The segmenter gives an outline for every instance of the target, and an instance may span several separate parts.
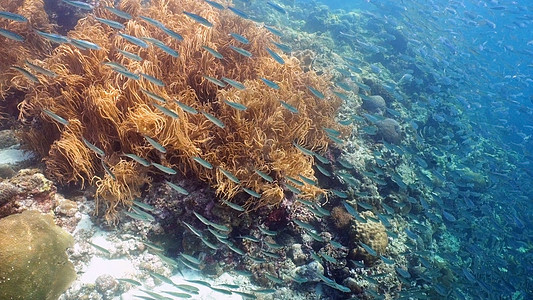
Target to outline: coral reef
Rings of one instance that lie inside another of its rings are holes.
[[[167,1],[152,1],[149,6],[143,6],[137,1],[129,0],[120,2],[119,8],[136,17],[124,23],[126,34],[157,39],[180,54],[178,59],[155,47],[143,48],[130,43],[116,33],[114,29],[100,23],[91,15],[82,19],[68,37],[91,41],[99,46],[100,50],[81,50],[70,44],[60,44],[44,62],[44,67],[58,74],[56,78],[39,76],[41,83],[32,85],[20,107],[22,119],[28,126],[23,134],[26,141],[44,157],[48,174],[61,183],[88,183],[97,185],[97,198],[106,205],[107,219],[112,220],[119,205],[130,205],[133,198],[139,195],[143,185],[150,182],[156,168],[142,166],[124,157],[122,153],[131,153],[164,166],[178,169],[185,174],[193,174],[212,185],[220,196],[229,199],[242,192],[244,188],[257,192],[261,197],[249,197],[245,207],[250,210],[280,203],[284,196],[284,176],[313,178],[312,159],[293,146],[293,142],[316,152],[324,152],[330,143],[322,128],[326,127],[347,132],[333,120],[341,101],[328,90],[326,77],[319,77],[313,72],[302,72],[298,60],[281,55],[285,64],[276,63],[267,51],[271,40],[278,41],[278,37],[249,21],[233,15],[228,11],[219,12],[204,2],[179,0]],[[117,62],[135,74],[145,74],[162,80],[166,86],[156,85],[151,80],[127,78],[105,63]],[[251,44],[243,46],[253,57],[247,57],[230,48],[235,44],[229,32],[236,32],[247,37]],[[141,15],[162,22],[165,27],[183,36],[182,42],[145,20],[137,17]],[[195,21],[183,14],[183,10],[197,13],[212,23],[214,27],[198,26]],[[304,185],[301,197],[310,199],[325,192],[317,186]],[[103,8],[109,1],[103,1],[94,10],[94,16],[122,21]],[[204,76],[232,79],[244,85],[244,89],[229,82],[223,89]],[[58,123],[44,113],[43,109],[53,112],[68,121],[66,126]],[[141,56],[142,61],[134,61],[120,54],[119,48]],[[157,141],[166,151],[157,150],[148,143],[145,136]],[[219,60],[201,46],[216,49],[225,59]],[[276,179],[271,183],[266,181],[254,172],[261,171]],[[229,179],[220,168],[240,178],[240,185]],[[280,89],[269,88],[261,78],[273,80]],[[153,104],[158,95],[161,99],[156,103],[175,114],[170,115]],[[235,109],[228,101],[245,105],[245,110]],[[105,155],[88,147],[86,141],[102,151]],[[189,106],[200,113],[183,110],[183,105]],[[210,167],[198,163],[198,158],[208,162]],[[20,74],[15,80],[24,80]]]
[[[376,113],[381,114],[386,110],[386,103],[382,96],[376,95],[371,95],[373,96],[368,96],[363,98],[363,102],[362,107],[363,108],[372,113]]]
[[[373,255],[358,244],[361,242],[369,246],[379,254],[384,254],[388,244],[388,239],[385,226],[383,224],[369,221],[364,223],[354,219],[350,228],[350,236],[353,247],[350,254],[352,258],[363,260],[369,265],[379,260],[379,257]],[[370,211],[365,211],[360,214],[365,218],[368,217],[375,218],[375,215]]]
[[[386,141],[390,143],[398,144],[401,143],[402,136],[402,132],[400,124],[395,120],[390,118],[386,118],[376,123],[376,124],[379,129],[379,133],[382,138]]]
[[[62,292],[66,289],[75,278],[76,274],[72,265],[68,260],[65,249],[73,244],[72,236],[55,225],[51,215],[44,215],[36,211],[26,211],[20,214],[11,215],[0,220],[0,299],[57,299]]]
[[[0,27],[16,33],[24,38],[24,42],[20,42],[1,37],[0,52],[3,55],[0,61],[0,69],[3,70],[0,76],[0,105],[4,106],[3,100],[14,94],[16,90],[27,90],[29,86],[27,81],[19,76],[17,71],[11,68],[12,65],[23,65],[26,59],[32,61],[36,59],[44,59],[50,52],[52,48],[50,43],[40,38],[32,29],[50,32],[54,30],[54,26],[50,24],[47,13],[45,12],[43,0],[22,0],[18,1],[6,0],[0,0],[0,6],[4,10],[22,15],[29,20],[26,22],[14,22],[8,19],[0,18]]]

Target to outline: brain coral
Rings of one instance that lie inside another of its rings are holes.
[[[327,127],[346,132],[333,120],[341,103],[328,89],[328,78],[302,71],[298,60],[282,54],[275,58],[273,41],[279,42],[279,38],[266,29],[227,10],[219,10],[202,1],[180,0],[161,1],[157,0],[144,4],[137,0],[121,1],[118,8],[132,15],[130,20],[119,18],[104,8],[113,2],[101,1],[92,14],[81,20],[67,36],[97,44],[101,50],[81,49],[70,43],[60,44],[43,62],[43,66],[56,73],[58,77],[39,76],[40,84],[27,82],[29,91],[20,107],[22,119],[28,125],[23,136],[44,158],[48,173],[60,182],[88,183],[97,185],[97,198],[107,205],[107,217],[112,217],[120,205],[130,205],[144,183],[150,182],[156,173],[172,174],[178,170],[185,174],[192,174],[212,185],[220,196],[230,198],[245,191],[257,192],[261,197],[249,197],[245,204],[251,210],[280,203],[284,196],[284,178],[303,176],[314,179],[313,157],[303,154],[294,143],[323,154],[330,142],[322,128]],[[325,191],[316,186],[307,184],[301,188],[301,197],[312,198]],[[95,16],[119,22],[126,27],[120,32],[96,20]],[[133,154],[157,165],[142,165],[126,157],[124,153]],[[151,46],[145,48],[124,38],[124,33],[141,39]],[[251,42],[242,45],[229,34],[243,35]],[[59,122],[44,112],[54,112],[69,123]],[[160,44],[178,51],[179,57],[169,55]],[[141,61],[123,55],[119,50],[125,50],[139,56]],[[270,183],[254,171],[263,171],[275,180]],[[187,11],[207,19],[207,23],[183,13]],[[223,59],[216,58],[209,49],[215,49]],[[252,55],[245,55],[234,47],[241,47]],[[263,79],[275,82],[279,88],[274,87]],[[161,84],[149,77],[160,79]]]
[[[73,239],[70,235],[55,224],[51,215],[44,215],[37,211],[24,211],[23,213],[8,216],[0,220],[0,299],[57,299],[76,277],[76,273],[65,252],[66,248],[73,244]]]
[[[367,263],[372,263],[379,260],[379,256],[370,255],[366,250],[359,246],[359,241],[369,246],[379,254],[379,255],[384,253],[388,244],[388,239],[385,226],[382,223],[369,221],[365,223],[360,222],[354,219],[350,229],[351,233],[350,236],[354,247],[351,252],[352,257],[363,260]],[[374,214],[370,211],[365,211],[360,214],[365,218],[366,217],[376,218]]]

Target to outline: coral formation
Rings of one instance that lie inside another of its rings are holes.
[[[350,231],[351,232],[350,236],[352,244],[355,245],[350,254],[354,258],[364,260],[366,264],[371,264],[379,260],[379,257],[372,255],[358,244],[361,242],[369,246],[376,251],[378,255],[384,254],[388,243],[388,239],[385,226],[383,224],[369,221],[364,223],[354,219],[351,226]],[[375,218],[375,215],[370,211],[365,211],[360,214],[365,217]]]
[[[395,120],[393,119],[387,118],[380,121],[376,124],[379,129],[379,133],[382,138],[386,141],[390,143],[398,144],[401,143],[402,135],[401,127],[399,123]]]
[[[142,6],[139,1],[128,0],[120,3],[119,8],[135,17],[126,22],[102,8],[112,2],[104,1],[94,9],[95,16],[123,23],[125,34],[156,39],[178,52],[180,57],[172,56],[157,47],[144,48],[131,43],[116,33],[115,29],[98,22],[92,15],[82,19],[68,37],[90,41],[98,45],[100,50],[80,49],[70,44],[60,44],[44,62],[44,67],[56,73],[57,77],[38,76],[42,84],[34,84],[20,106],[22,119],[30,126],[22,135],[44,158],[48,173],[61,183],[78,182],[83,185],[86,181],[97,186],[97,197],[107,205],[107,217],[112,218],[119,205],[128,205],[158,168],[143,166],[124,157],[122,153],[131,153],[164,166],[178,169],[185,174],[192,173],[214,186],[218,194],[230,199],[246,188],[261,194],[261,198],[251,197],[245,202],[248,210],[279,204],[284,197],[284,176],[314,178],[313,159],[294,147],[294,142],[316,152],[325,152],[330,141],[322,129],[326,127],[347,132],[333,120],[341,101],[327,89],[327,78],[318,76],[313,72],[303,72],[297,59],[281,55],[285,64],[277,63],[269,53],[270,41],[279,41],[278,37],[250,21],[236,16],[226,10],[219,12],[205,2],[180,0],[151,2],[149,6]],[[253,56],[248,57],[229,47],[238,45],[229,32],[237,32],[251,41],[248,45],[240,45]],[[312,198],[324,192],[320,187],[307,184],[301,188],[303,198]],[[131,79],[105,63],[119,63],[133,74],[141,74],[142,78]],[[182,12],[199,14],[215,26],[201,26]],[[182,41],[144,19],[140,15],[163,23],[165,28],[181,35]],[[231,79],[224,89],[204,76]],[[122,55],[118,50],[125,50],[140,56],[143,61],[135,61]],[[55,113],[67,121],[67,126],[50,117],[43,109]],[[265,180],[254,171],[261,171],[276,179],[272,183]],[[240,185],[227,177],[220,168],[240,178]],[[225,58],[220,60],[203,46],[214,49]],[[280,89],[267,86],[262,78],[274,81]],[[165,85],[156,84],[142,73],[160,79]],[[159,142],[159,149],[154,148],[145,136]],[[245,110],[236,109],[231,102],[246,106]],[[90,150],[86,142],[97,147]]]
[[[52,49],[50,43],[40,38],[32,29],[36,29],[49,32],[55,28],[50,23],[42,0],[22,0],[18,1],[6,0],[0,0],[0,6],[4,10],[22,15],[28,19],[28,22],[14,22],[8,19],[0,18],[0,27],[16,33],[24,38],[24,42],[20,42],[0,37],[0,53],[2,53],[2,58],[0,61],[0,69],[3,70],[0,76],[0,103],[8,97],[14,91],[9,91],[11,87],[20,90],[25,90],[29,88],[28,82],[19,76],[17,71],[11,68],[12,65],[23,65],[25,60],[34,61],[34,59],[43,59]]]
[[[0,220],[0,299],[57,299],[62,292],[66,289],[75,278],[76,274],[72,265],[68,260],[65,250],[74,243],[72,237],[66,232],[55,225],[51,215],[44,215],[36,211],[26,211],[20,214],[11,215]]]
[[[363,98],[363,102],[362,107],[363,108],[372,113],[376,113],[383,114],[387,107],[386,108],[386,103],[384,99],[379,95],[371,95],[373,96],[368,96]]]

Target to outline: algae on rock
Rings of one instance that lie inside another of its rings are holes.
[[[55,224],[51,215],[44,215],[37,211],[25,211],[20,214],[13,215],[0,219],[0,299],[57,299],[70,285],[75,278],[76,273],[72,264],[68,259],[65,249],[73,244],[73,237]]]

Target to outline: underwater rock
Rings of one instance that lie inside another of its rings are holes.
[[[350,250],[350,255],[353,259],[360,260],[364,260],[365,264],[369,265],[379,260],[379,255],[385,252],[388,243],[388,239],[385,226],[383,224],[370,221],[364,223],[354,220],[350,229],[351,233],[350,236],[352,245],[356,247]],[[373,255],[359,245],[361,243],[370,246],[378,255]],[[361,216],[366,219],[367,217],[376,218],[376,216],[370,211],[361,212]]]
[[[8,216],[15,213],[19,213],[25,210],[32,209],[45,213],[51,212],[55,205],[54,200],[56,189],[55,185],[36,169],[25,169],[18,172],[16,176],[8,180],[2,182],[2,188],[0,190],[0,217]]]
[[[363,100],[362,108],[363,108],[369,112],[382,114],[386,109],[387,108],[386,103],[382,96],[378,95],[374,95],[366,97]]]
[[[117,280],[113,277],[107,274],[103,274],[105,275],[100,275],[95,281],[95,288],[100,294],[105,295],[105,299],[110,299],[119,289],[119,285]]]
[[[349,277],[344,280],[343,285],[349,288],[353,293],[358,294],[362,293],[363,291],[362,287],[360,286],[354,278]]]
[[[385,119],[380,121],[376,124],[379,130],[379,133],[382,138],[387,142],[391,143],[398,144],[401,142],[402,137],[402,133],[400,124],[395,120],[393,119],[387,118]]]
[[[334,224],[336,228],[341,229],[347,227],[350,223],[353,218],[352,217],[344,208],[340,206],[335,206],[331,211],[331,216],[333,220]]]
[[[295,265],[296,265],[300,266],[304,264],[306,257],[306,256],[302,249],[302,245],[300,244],[293,244],[291,247],[290,254],[291,258]]]
[[[44,215],[37,211],[25,211],[25,212],[0,219],[0,299],[57,299],[63,291],[67,289],[76,277],[76,273],[72,264],[68,259],[65,250],[73,244],[73,237],[55,224],[51,215]]]
[[[315,274],[324,274],[324,267],[318,262],[313,260],[313,261],[307,264],[294,269],[293,277],[299,277],[304,278],[308,280],[308,282],[319,282],[322,280]]]
[[[0,132],[0,149],[6,148],[19,144],[19,142],[13,130],[3,130],[1,131]]]

